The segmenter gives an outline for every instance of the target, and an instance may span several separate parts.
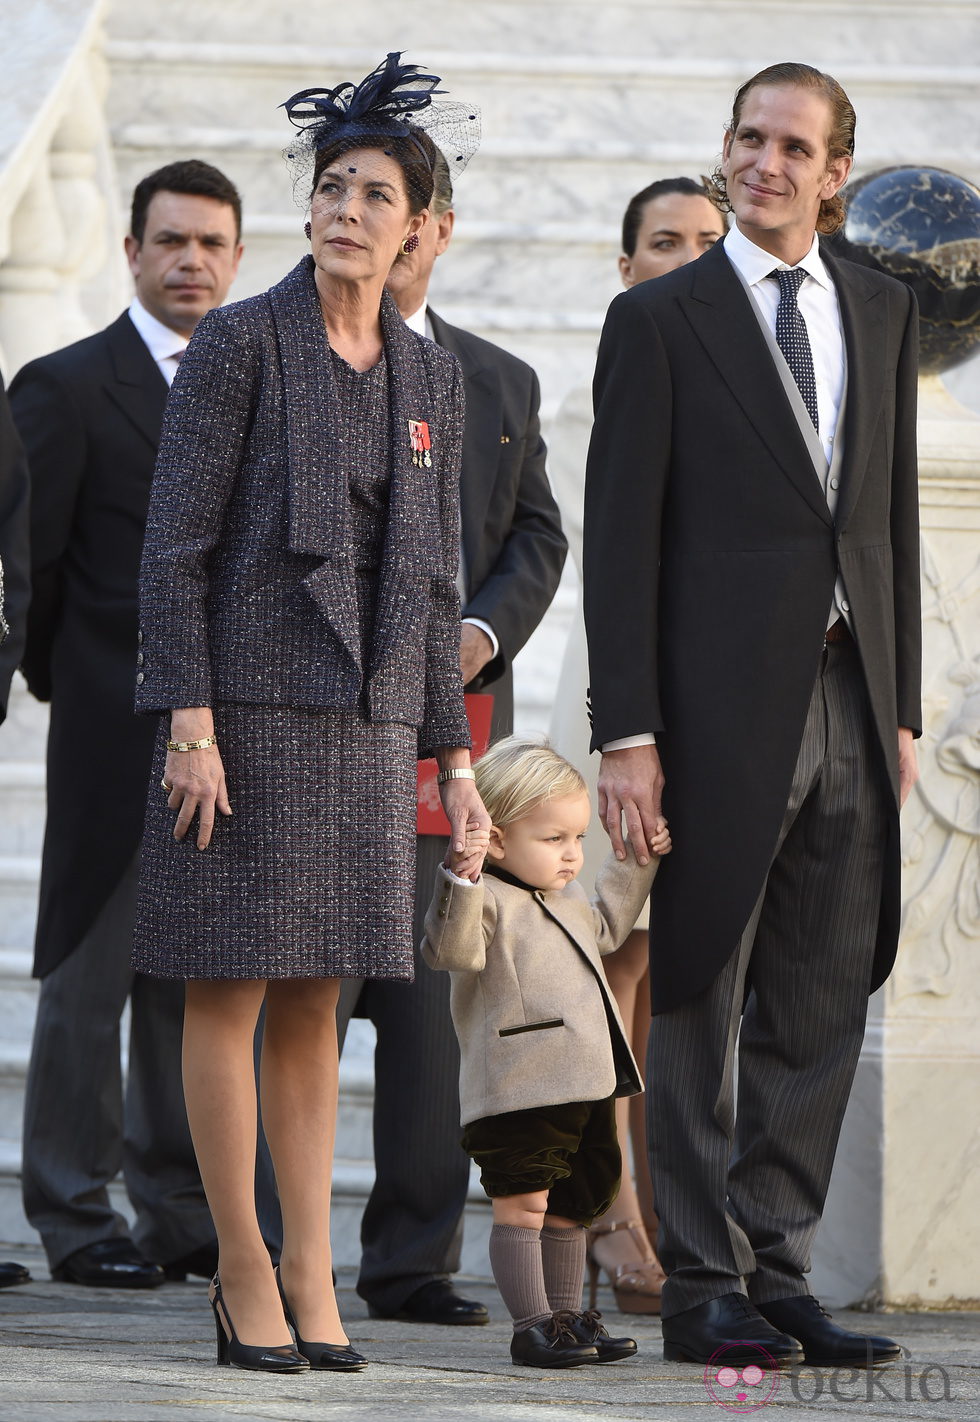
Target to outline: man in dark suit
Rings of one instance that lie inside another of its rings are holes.
[[[920,650],[915,415],[917,331],[914,301],[904,285],[828,255],[816,239],[843,220],[838,192],[851,170],[855,113],[837,81],[803,64],[766,69],[738,91],[716,181],[736,220],[725,240],[692,265],[619,296],[610,308],[599,352],[586,504],[585,607],[589,638],[593,748],[603,750],[599,806],[616,851],[623,856],[622,821],[638,856],[645,857],[662,798],[675,848],[655,881],[650,924],[654,1016],[647,1079],[654,1195],[661,1222],[665,1357],[704,1362],[724,1347],[726,1362],[800,1358],[816,1366],[863,1366],[898,1356],[897,1344],[842,1331],[808,1294],[805,1277],[864,1031],[868,993],[887,976],[896,950],[899,901],[898,812],[915,776]],[[732,1069],[739,1031],[737,1111]]]
[[[512,662],[551,604],[567,548],[545,471],[545,447],[540,433],[538,380],[530,367],[501,348],[443,321],[425,303],[434,260],[450,245],[454,222],[452,185],[445,161],[438,159],[431,214],[415,252],[398,257],[387,284],[408,324],[454,353],[463,369],[466,399],[461,482],[461,667],[467,691],[485,690],[493,695],[492,738],[511,732],[513,720]],[[374,1137],[376,1179],[362,1219],[362,1262],[357,1288],[373,1315],[447,1324],[483,1324],[489,1317],[483,1304],[458,1296],[448,1279],[458,1268],[470,1164],[459,1143],[458,1050],[449,1012],[448,979],[429,970],[417,954],[415,983],[344,983],[338,1014],[342,1032],[354,1009],[376,1025]],[[437,867],[446,852],[446,841],[437,835],[418,837],[414,934],[417,952]]]
[[[29,545],[29,478],[24,450],[11,416],[7,394],[0,378],[0,724],[5,719],[12,676],[19,665],[24,647],[27,611],[30,596]]]
[[[0,724],[5,719],[12,675],[19,663],[24,643],[27,609],[30,593],[29,556],[29,487],[27,466],[22,445],[13,423],[5,389],[0,378]],[[0,1288],[30,1281],[29,1270],[15,1262],[0,1262]]]
[[[148,498],[167,391],[181,354],[201,315],[224,300],[240,260],[240,201],[234,185],[216,169],[192,159],[149,174],[135,189],[126,251],[136,290],[132,306],[104,331],[24,366],[11,386],[11,404],[31,469],[32,598],[23,667],[31,691],[51,705],[47,768],[47,811],[34,968],[41,984],[25,1106],[23,1180],[24,1209],[43,1241],[54,1277],[79,1284],[152,1287],[170,1277],[209,1271],[215,1257],[214,1235],[187,1127],[179,1073],[183,985],[133,975],[130,965],[137,860],[156,724],[132,711],[138,649],[137,585]],[[136,1218],[134,1233],[111,1205],[106,1188],[121,1166]],[[119,1028],[127,997],[132,1012],[125,1106],[122,1097]]]

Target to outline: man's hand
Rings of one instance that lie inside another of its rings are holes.
[[[463,686],[469,685],[494,655],[492,642],[483,630],[472,623],[463,621],[460,630],[460,662]]]
[[[626,856],[623,826],[639,863],[643,865],[649,862],[651,848],[655,850],[661,830],[661,803],[664,781],[659,755],[654,745],[642,745],[603,753],[598,781],[598,798],[599,816],[609,836],[617,858],[623,860]]]
[[[900,807],[904,805],[912,788],[918,779],[919,775],[913,732],[909,728],[899,727],[898,732],[898,746]]]

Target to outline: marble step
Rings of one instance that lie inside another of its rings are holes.
[[[5,942],[13,948],[26,949],[32,943],[37,915],[37,904],[40,869],[40,857],[33,855],[0,855],[0,918]]]
[[[0,728],[0,766],[12,762],[21,762],[31,764],[43,764],[45,759],[49,709],[30,695],[22,678],[19,673],[14,676],[9,697],[6,720]],[[0,813],[4,802],[0,795]]]
[[[43,838],[46,808],[45,799],[45,768],[41,763],[0,761],[0,856],[39,856]]]
[[[593,60],[586,56],[565,56],[560,64],[544,66],[538,60],[509,61],[502,56],[446,56],[447,88],[479,108],[486,142],[519,144],[529,156],[545,157],[572,144],[636,144],[648,135],[683,142],[694,152],[716,148],[735,88],[747,76],[746,62],[731,58]],[[282,149],[292,132],[279,106],[293,91],[359,72],[339,56],[305,51],[301,58],[272,46],[229,46],[156,41],[145,44],[110,43],[108,53],[114,77],[110,113],[146,125],[173,125],[174,115],[167,96],[177,87],[181,95],[180,126],[234,130],[249,147],[265,132]],[[841,77],[861,117],[862,132],[891,131],[895,145],[910,145],[913,155],[922,139],[921,112],[934,110],[937,90],[963,109],[964,124],[980,110],[976,68],[877,63],[850,64]],[[953,141],[966,150],[973,125]],[[228,115],[239,121],[229,125],[221,121]]]

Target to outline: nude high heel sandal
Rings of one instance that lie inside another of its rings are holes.
[[[608,1275],[617,1307],[622,1313],[641,1314],[660,1314],[661,1292],[666,1278],[639,1220],[594,1223],[588,1231],[587,1260],[589,1279],[589,1310],[595,1310],[600,1270]],[[595,1254],[595,1241],[603,1236],[622,1230],[628,1231],[635,1248],[636,1258],[609,1267],[600,1263]]]

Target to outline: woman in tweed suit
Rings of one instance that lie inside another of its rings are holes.
[[[463,413],[461,376],[453,356],[407,330],[382,286],[400,246],[411,243],[427,219],[435,147],[418,120],[437,81],[389,58],[362,85],[299,94],[285,105],[314,167],[308,234],[313,253],[266,294],[209,314],[187,349],[168,407],[149,512],[142,577],[137,709],[164,713],[147,814],[134,961],[140,971],[187,979],[183,1078],[189,1121],[219,1241],[220,1270],[211,1287],[219,1361],[273,1371],[364,1366],[344,1334],[331,1282],[329,1198],[337,1093],[336,998],[340,976],[411,978],[416,758],[435,753],[446,776],[442,794],[457,840],[489,823],[472,781],[458,657],[458,474]],[[251,1041],[263,1001],[262,1116],[276,1171],[285,1231],[280,1273],[275,1277],[256,1222],[253,1181],[257,1120]]]

